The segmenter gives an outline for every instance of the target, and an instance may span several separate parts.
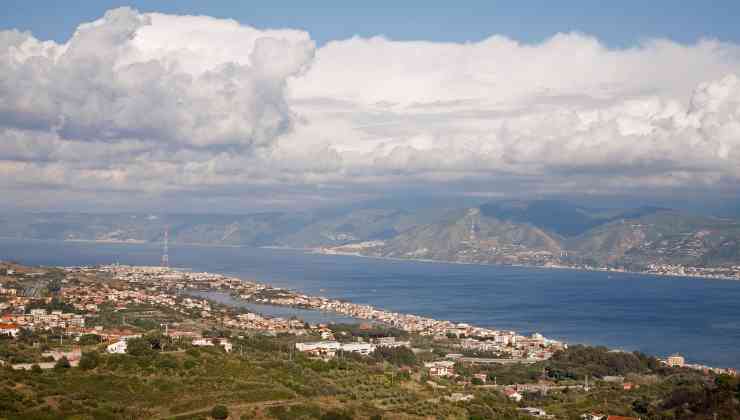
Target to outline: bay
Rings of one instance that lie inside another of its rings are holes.
[[[357,257],[313,254],[298,250],[173,245],[169,252],[171,265],[195,270],[226,274],[319,295],[370,304],[384,309],[502,329],[512,329],[525,334],[536,332],[571,343],[599,345],[663,356],[678,351],[691,362],[723,367],[740,367],[740,282],[733,281],[585,271],[386,260]],[[0,239],[0,259],[35,265],[82,265],[105,264],[158,265],[162,250],[155,244],[123,244]]]

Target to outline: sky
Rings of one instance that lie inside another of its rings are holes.
[[[467,198],[593,197],[603,201],[737,202],[740,173],[740,28],[733,17],[740,16],[740,2],[562,2],[402,2],[377,1],[363,6],[337,2],[115,1],[42,2],[5,0],[0,18],[0,188],[5,209],[231,212],[330,206],[368,200],[417,196],[463,196]]]

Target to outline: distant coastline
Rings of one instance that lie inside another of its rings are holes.
[[[549,265],[551,266],[519,264],[507,264],[445,260],[414,258],[391,257],[372,255],[367,255],[359,253],[334,251],[328,252],[319,248],[304,248],[305,251],[316,254],[325,255],[350,256],[382,260],[401,261],[408,261],[428,263],[435,263],[486,266],[516,267],[540,269],[546,269],[568,270],[594,272],[621,273],[656,276],[698,279],[730,281],[740,281],[739,277],[709,275],[691,274],[683,274],[663,273],[647,271],[636,271],[602,268],[593,268]]]
[[[389,257],[385,256],[369,255],[353,252],[327,251],[321,247],[296,247],[276,245],[254,246],[206,243],[200,242],[170,242],[171,245],[217,248],[250,248],[297,251],[321,255],[349,256],[392,261],[407,261],[427,263],[453,264],[483,266],[518,267],[526,268],[568,270],[594,272],[623,273],[664,277],[670,277],[711,280],[734,281],[740,281],[739,277],[715,275],[706,275],[687,273],[682,274],[647,271],[638,271],[604,268],[594,268],[567,266],[549,265],[508,264],[446,260],[418,258]],[[90,239],[52,239],[17,237],[6,237],[0,236],[0,239],[29,241],[87,243],[112,244],[155,245],[159,242],[132,239],[122,240]]]

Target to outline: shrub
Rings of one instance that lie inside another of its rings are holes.
[[[154,352],[149,341],[142,338],[132,338],[127,341],[127,345],[126,352],[131,355],[136,356],[151,356]]]
[[[189,370],[195,368],[197,365],[197,361],[191,358],[187,358],[184,362],[183,364],[184,368]]]
[[[80,335],[79,344],[82,345],[95,345],[99,344],[101,341],[101,337],[95,334],[85,334],[81,336]]]
[[[229,414],[228,408],[222,405],[217,405],[212,408],[210,415],[215,419],[222,420],[223,420],[228,418]]]
[[[336,410],[332,410],[325,413],[325,414],[321,416],[321,420],[351,420],[353,419],[352,415],[349,414],[345,412]]]
[[[81,356],[79,364],[79,367],[84,370],[89,370],[93,369],[97,367],[99,362],[99,357],[97,352],[84,352]]]
[[[58,360],[55,365],[56,370],[57,369],[64,369],[72,367],[69,361],[66,357],[67,356],[64,356]]]

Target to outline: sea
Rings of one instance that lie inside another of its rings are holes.
[[[312,294],[369,304],[384,309],[529,334],[535,332],[572,344],[600,345],[630,351],[636,350],[663,357],[676,352],[684,355],[689,362],[721,367],[740,368],[740,281],[659,276],[625,273],[391,260],[348,256],[318,254],[300,250],[170,244],[169,255],[171,267],[225,274]],[[63,266],[119,263],[133,265],[159,265],[162,250],[155,244],[131,244],[0,239],[0,260],[11,260],[31,265]],[[348,321],[341,317],[334,319],[328,314],[296,309],[264,307],[255,308],[270,315],[303,317],[308,321],[325,320]]]

